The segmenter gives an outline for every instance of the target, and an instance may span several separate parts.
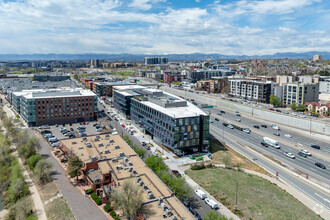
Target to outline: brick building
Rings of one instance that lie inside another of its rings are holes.
[[[197,84],[197,89],[204,91],[207,91],[213,93],[221,93],[222,90],[225,86],[225,81],[222,79],[215,79],[217,80],[212,80],[198,81]]]
[[[185,80],[185,76],[178,72],[164,72],[164,76],[163,77],[164,83],[171,83],[175,81],[179,81],[181,82],[184,78]]]
[[[47,124],[53,124],[70,123],[86,121],[92,121],[97,119],[97,96],[89,90],[77,89],[56,89],[52,90],[27,90],[19,92],[14,92],[12,95],[12,103],[13,107],[22,117],[28,124],[30,126],[37,126]]]
[[[94,84],[93,82],[92,88],[93,92],[99,96],[99,97],[104,96],[108,96],[112,97],[113,95],[113,86],[124,85],[135,85],[135,84],[127,82],[95,82]]]

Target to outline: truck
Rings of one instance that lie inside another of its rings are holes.
[[[269,146],[273,147],[277,149],[281,149],[280,148],[278,141],[272,139],[267,137],[263,137],[261,144],[261,145],[265,146]]]
[[[194,191],[197,196],[203,200],[208,197],[206,197],[206,192],[205,194],[202,190],[198,189]]]

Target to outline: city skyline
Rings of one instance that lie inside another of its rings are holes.
[[[2,54],[46,53],[96,53],[117,54],[121,53],[146,54],[218,53],[232,55],[258,55],[284,52],[330,51],[330,29],[326,24],[330,17],[330,2],[319,0],[265,0],[261,1],[249,0],[230,1],[190,0],[175,1],[171,0],[132,0],[128,1],[112,0],[92,0],[88,1],[40,0],[12,1],[2,0],[0,4],[0,50]]]

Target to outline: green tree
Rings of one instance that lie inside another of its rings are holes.
[[[146,154],[146,150],[142,149],[143,148],[138,147],[135,145],[134,144],[133,148],[136,153],[137,153],[140,158],[144,158],[145,154]]]
[[[77,182],[78,181],[78,177],[82,174],[81,169],[83,165],[82,161],[77,157],[75,157],[71,158],[68,162],[68,165],[67,172],[71,178],[77,177],[76,178]]]
[[[111,194],[111,198],[110,198],[113,204],[113,207],[123,210],[124,215],[129,219],[134,219],[134,218],[141,207],[142,205],[143,199],[142,194],[142,190],[134,181],[130,180],[125,180],[120,188],[113,193]]]
[[[203,220],[225,220],[227,219],[223,216],[219,216],[217,212],[215,211],[208,211],[204,217]]]
[[[37,155],[34,155],[30,157],[27,159],[27,163],[30,169],[31,170],[33,171],[36,165],[42,158],[43,157],[39,154],[35,154]]]
[[[53,165],[53,164],[49,162],[44,159],[41,159],[36,165],[34,169],[34,173],[38,180],[41,184],[44,184],[51,181],[52,180],[51,173],[51,169]]]
[[[270,95],[270,104],[271,104],[275,107],[279,106],[280,104],[280,98],[274,95]]]
[[[34,137],[30,137],[26,143],[19,146],[18,147],[18,153],[23,157],[26,159],[33,155],[35,155],[38,148],[39,150],[40,146],[40,142],[38,138]]]
[[[298,104],[300,105],[296,106],[296,111],[303,112],[305,112],[306,108],[306,106],[302,104]]]
[[[160,157],[156,157],[153,155],[151,156],[149,156],[145,161],[146,165],[149,167],[156,173],[162,170],[167,170],[167,167],[165,163],[164,163],[162,158]]]
[[[297,106],[295,102],[290,105],[291,110],[296,111]]]

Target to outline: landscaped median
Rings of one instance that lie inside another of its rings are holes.
[[[215,168],[211,166],[203,166],[206,168],[199,170],[187,170],[186,174],[224,205],[235,213],[242,219],[321,219],[319,216],[288,193],[269,181],[257,176],[240,171],[229,169],[219,168]],[[238,187],[237,200],[237,210],[235,209],[236,191]]]

